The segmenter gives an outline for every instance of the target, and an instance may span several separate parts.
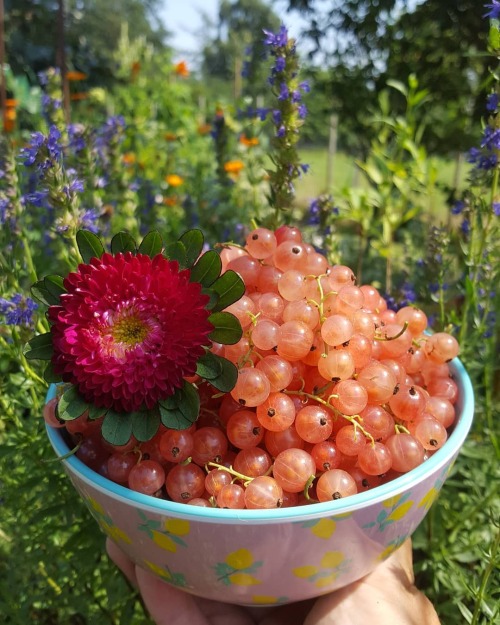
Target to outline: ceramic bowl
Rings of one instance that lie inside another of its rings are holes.
[[[470,380],[462,364],[456,359],[449,365],[459,388],[459,399],[456,405],[457,420],[445,445],[416,469],[372,490],[336,501],[275,510],[236,510],[196,507],[161,500],[134,492],[95,473],[73,455],[61,461],[73,484],[102,530],[139,566],[154,573],[166,582],[198,596],[241,605],[281,604],[311,598],[337,589],[365,576],[404,542],[421,522],[444,484],[472,423],[474,403]],[[47,427],[48,435],[57,456],[65,456],[69,450],[60,430]],[[56,388],[50,388],[48,399],[53,396]]]

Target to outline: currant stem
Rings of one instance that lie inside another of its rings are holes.
[[[316,478],[316,475],[312,474],[309,478],[306,483],[304,489],[304,495],[307,500],[311,502],[317,503],[320,501],[319,500],[312,498],[309,494],[309,490],[311,487],[313,483]]]
[[[285,389],[281,392],[288,395],[295,395],[304,396],[309,398],[323,405],[348,421],[356,428],[358,428],[367,439],[368,439],[373,445],[375,441],[372,435],[364,429],[362,425],[355,419],[360,419],[359,415],[346,415],[342,413],[333,406],[327,401],[321,398],[316,395],[305,392],[301,390],[295,391],[290,391]],[[335,396],[331,395],[328,399]]]
[[[374,336],[374,340],[383,341],[387,341],[394,340],[402,336],[408,327],[409,323],[405,321],[401,330],[395,335],[390,337],[386,336]]]
[[[234,470],[232,466],[228,467],[215,462],[209,461],[211,462],[206,463],[205,468],[208,474],[208,470],[207,467],[211,467],[226,471],[237,478],[243,482],[244,486],[248,485],[254,478],[252,477],[246,476]]]

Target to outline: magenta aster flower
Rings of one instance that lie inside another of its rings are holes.
[[[63,282],[67,292],[60,296],[60,305],[49,306],[48,314],[51,321],[54,353],[52,359],[54,371],[66,382],[73,384],[88,403],[122,412],[131,412],[145,407],[151,409],[161,400],[172,395],[183,383],[183,378],[195,374],[197,361],[205,352],[203,345],[211,345],[208,336],[214,329],[208,318],[210,313],[206,308],[209,298],[201,292],[201,284],[190,281],[190,270],[180,270],[176,261],[170,261],[160,254],[151,259],[148,255],[126,253],[113,255],[106,253],[99,258],[92,258],[89,264],[81,264],[76,272],[69,274]]]

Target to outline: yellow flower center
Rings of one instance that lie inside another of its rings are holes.
[[[147,337],[149,330],[142,320],[136,315],[131,315],[129,316],[125,316],[116,321],[112,329],[112,336],[115,342],[118,342],[130,346],[134,346],[143,341]]]

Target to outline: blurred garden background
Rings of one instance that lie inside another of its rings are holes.
[[[296,40],[300,59],[301,100],[296,121],[298,142],[294,147],[294,198],[280,213],[283,222],[300,224],[313,244],[334,262],[350,265],[362,282],[376,285],[395,308],[410,303],[425,309],[435,330],[445,329],[460,339],[462,359],[471,376],[477,397],[474,428],[441,494],[413,539],[417,583],[434,603],[444,625],[500,623],[500,560],[498,312],[500,190],[499,31],[500,2],[469,0],[225,0],[191,3],[199,18],[185,48],[179,27],[180,0],[0,0],[0,377],[0,621],[5,624],[76,625],[148,624],[141,602],[106,557],[103,536],[66,479],[45,438],[42,411],[47,384],[40,370],[23,356],[23,346],[46,322],[29,288],[39,277],[72,269],[75,231],[85,227],[108,242],[111,234],[123,229],[139,236],[154,227],[174,239],[191,227],[202,228],[210,245],[223,241],[241,242],[252,221],[265,225],[271,219],[273,199],[268,183],[279,164],[275,155],[280,126],[273,119],[273,103],[283,95],[269,79],[271,64],[263,31],[278,32],[282,23]],[[41,148],[48,154],[45,164],[38,161]]]

